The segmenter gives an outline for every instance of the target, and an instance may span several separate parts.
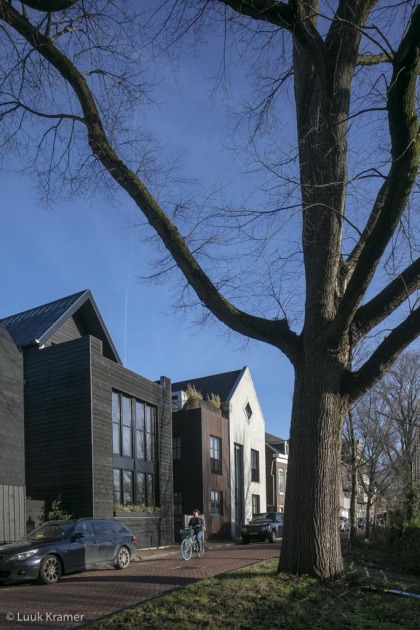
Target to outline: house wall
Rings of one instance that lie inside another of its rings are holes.
[[[252,516],[252,495],[259,495],[261,512],[266,511],[265,445],[265,422],[249,369],[245,368],[229,401],[230,452],[231,470],[230,474],[232,503],[231,508],[232,537],[238,537],[241,525],[249,521]],[[243,493],[243,511],[241,520],[235,512],[235,465],[235,443],[243,446],[243,474],[244,478]],[[251,448],[259,452],[260,482],[251,482]],[[252,410],[252,415],[248,420],[245,409],[248,402]]]
[[[93,427],[93,459],[92,463],[93,479],[94,517],[103,517],[112,515],[114,510],[113,501],[112,408],[112,389],[119,391],[157,407],[157,427],[158,453],[157,480],[160,511],[159,524],[159,543],[165,545],[173,543],[173,510],[172,437],[171,398],[170,381],[163,377],[160,383],[153,382],[102,356],[102,343],[91,336],[92,368],[92,405]],[[151,530],[157,530],[156,523],[151,525],[147,517],[141,518],[125,517],[130,519],[128,526],[138,528],[134,532],[138,538],[137,545],[142,546],[150,546]]]
[[[203,513],[205,511],[202,505],[204,484],[203,475],[203,446],[201,412],[201,408],[183,410],[173,413],[172,424],[172,428],[173,436],[180,436],[181,440],[181,459],[173,460],[173,491],[182,491],[182,505],[183,513],[191,513],[194,508],[200,509]]]
[[[21,355],[1,322],[0,323],[0,543],[7,542],[20,538],[25,532],[25,498],[26,494],[25,483],[24,434],[23,381],[23,364]]]
[[[288,461],[287,456],[279,454],[273,451],[273,449],[266,445],[266,470],[267,492],[267,511],[284,512],[284,505],[286,494],[287,467]],[[279,469],[283,470],[284,478],[284,491],[280,493],[279,482]]]
[[[61,494],[62,507],[78,516],[93,516],[92,461],[91,383],[90,364],[90,337],[83,337],[41,349],[35,347],[24,350],[25,364],[25,419],[27,494],[35,501],[46,501],[48,505]]]
[[[197,508],[204,514],[206,525],[206,539],[223,538],[230,538],[231,499],[230,494],[229,433],[228,420],[203,400],[198,408],[178,411],[173,414],[173,435],[181,436],[181,459],[173,461],[174,477],[174,491],[182,491],[182,501],[183,515],[191,515],[193,509]],[[211,474],[210,455],[210,435],[221,438],[222,442],[222,475]],[[217,490],[223,492],[223,515],[211,515],[211,490]],[[175,533],[178,538],[179,529],[184,526],[184,521],[175,521]]]

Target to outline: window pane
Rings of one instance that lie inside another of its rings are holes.
[[[137,490],[136,503],[139,505],[145,505],[146,503],[146,474],[144,473],[137,473]]]
[[[211,490],[211,511],[212,515],[216,515],[218,516],[223,515],[223,493],[220,491]]]
[[[146,436],[146,461],[155,461],[155,439],[154,441],[155,433],[155,409],[147,405],[146,406],[145,424]]]
[[[181,436],[177,435],[179,436],[173,436],[173,460],[180,460],[181,458]]]
[[[154,506],[155,504],[154,482],[154,475],[148,473],[147,478],[147,505],[150,506]]]
[[[133,457],[132,430],[131,398],[125,397],[127,396],[122,396],[122,436],[123,444],[122,453],[124,456]]]
[[[117,454],[121,454],[121,447],[120,424],[120,397],[118,393],[113,391],[112,394],[112,410],[113,432],[113,453]]]
[[[121,454],[121,441],[120,426],[118,422],[118,424],[113,422],[113,453],[119,455]]]
[[[280,494],[284,494],[284,471],[283,469],[279,469],[279,492]]]
[[[125,456],[132,457],[132,434],[131,427],[123,426],[123,450],[122,454]]]
[[[221,442],[221,438],[216,437],[214,436],[210,436],[210,452],[211,474],[222,474],[222,464],[221,455],[222,449]]]
[[[135,443],[135,457],[138,459],[145,460],[145,436],[144,432],[145,414],[145,406],[143,402],[137,401],[135,403],[135,424],[136,428]]]
[[[114,505],[120,504],[122,503],[121,482],[121,472],[123,472],[119,469],[114,469],[113,474],[113,487]]]
[[[255,450],[251,449],[251,480],[254,482],[259,482],[259,452]]]
[[[133,471],[123,471],[123,501],[124,505],[129,505],[133,503]]]

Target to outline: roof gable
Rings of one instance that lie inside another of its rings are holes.
[[[239,381],[243,373],[246,368],[242,368],[244,369],[197,378],[190,379],[183,381],[172,383],[172,392],[182,391],[186,391],[189,384],[193,386],[202,393],[203,397],[213,394],[218,395],[223,403],[229,400]]]
[[[90,290],[85,290],[66,297],[2,319],[3,323],[17,347],[23,347],[33,345],[42,346],[74,315],[83,327],[85,334],[89,334],[101,340],[103,344],[103,352],[106,357],[121,364],[119,356],[95,302]]]

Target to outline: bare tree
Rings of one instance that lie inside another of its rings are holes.
[[[375,515],[378,502],[385,499],[389,487],[393,478],[387,455],[393,429],[392,421],[383,414],[384,403],[375,387],[359,400],[350,412],[347,420],[345,433],[347,449],[350,453],[350,466],[352,482],[352,523],[351,538],[355,539],[354,518],[357,488],[362,489],[362,494],[366,497],[365,512],[366,524],[365,537],[370,538],[371,522]]]
[[[381,413],[391,422],[393,431],[388,442],[388,461],[394,477],[393,492],[393,509],[397,508],[403,512],[411,507],[407,503],[413,484],[420,483],[419,457],[420,397],[420,354],[415,352],[406,352],[400,356],[394,365],[377,386],[379,395],[383,402],[383,409]]]
[[[395,241],[407,233],[407,216],[418,170],[419,142],[416,90],[419,62],[420,7],[408,0],[392,3],[373,0],[340,0],[333,9],[331,3],[314,0],[165,0],[167,26],[187,31],[204,16],[223,16],[225,24],[232,24],[236,33],[252,35],[255,68],[270,57],[269,43],[286,51],[278,63],[287,59],[287,44],[292,55],[292,63],[274,73],[277,63],[265,66],[272,97],[254,108],[255,133],[261,128],[272,103],[289,81],[293,79],[299,168],[295,179],[289,173],[287,195],[280,191],[275,210],[241,212],[237,224],[242,239],[247,236],[247,223],[254,225],[256,218],[266,220],[266,230],[253,235],[252,246],[268,234],[277,234],[284,220],[286,206],[301,218],[300,268],[303,274],[301,330],[293,331],[277,275],[288,255],[275,240],[271,250],[258,251],[260,261],[266,263],[267,281],[262,283],[275,302],[277,312],[250,301],[248,310],[242,309],[231,284],[230,259],[213,264],[193,238],[182,236],[177,218],[179,207],[164,209],[146,186],[148,173],[123,140],[128,109],[144,91],[139,71],[141,33],[132,13],[141,3],[104,0],[54,1],[0,1],[2,83],[1,88],[2,145],[22,150],[23,154],[35,146],[31,165],[49,186],[51,172],[75,191],[87,178],[106,173],[133,199],[204,307],[235,332],[275,346],[289,358],[295,370],[284,536],[279,569],[330,579],[343,572],[339,538],[336,524],[341,442],[344,419],[352,403],[371,388],[404,348],[419,335],[420,315],[413,297],[419,286],[420,262],[409,248],[395,248]],[[387,324],[387,336],[379,333],[368,360],[353,370],[350,363],[352,349],[372,331]],[[350,151],[354,130],[359,123],[376,149],[363,154]],[[270,158],[268,166],[280,176],[286,162]],[[206,245],[222,246],[215,237],[207,237]],[[44,132],[34,121],[45,122]]]

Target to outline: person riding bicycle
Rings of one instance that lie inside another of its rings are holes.
[[[198,546],[200,550],[203,548],[203,534],[205,525],[203,517],[198,509],[193,509],[193,515],[190,519],[188,525],[189,528],[193,529],[194,533],[196,537]]]

